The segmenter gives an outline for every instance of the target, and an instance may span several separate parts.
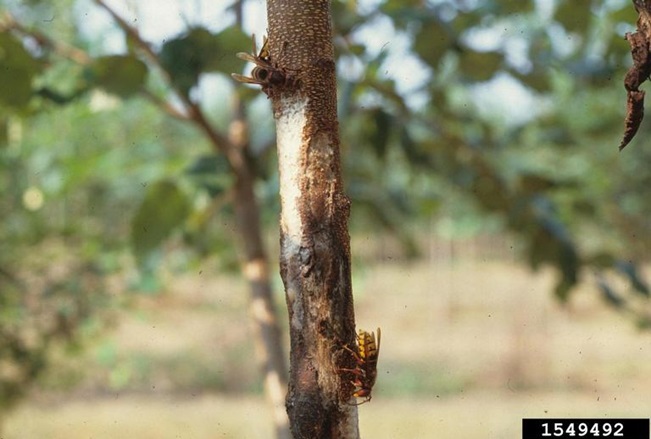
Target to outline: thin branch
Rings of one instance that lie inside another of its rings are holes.
[[[162,64],[159,57],[148,42],[143,39],[137,29],[130,25],[118,14],[102,0],[94,0],[98,5],[107,11],[120,27],[137,47],[142,50],[149,60],[160,69],[168,84],[183,103],[191,120],[209,137],[215,149],[224,154],[227,158],[234,170],[241,169],[241,154],[233,154],[231,145],[226,136],[219,132],[208,120],[198,104],[191,100],[189,96],[177,89],[174,85],[169,73]]]
[[[143,89],[141,92],[144,96],[160,109],[168,115],[178,120],[187,121],[191,120],[188,114],[183,112],[176,108],[168,101],[156,95],[149,90]]]
[[[147,90],[143,89],[143,95],[171,117],[182,120],[191,120],[208,136],[216,150],[225,154],[234,169],[240,169],[242,162],[240,154],[233,154],[231,145],[227,138],[213,127],[204,114],[199,105],[194,102],[185,94],[176,89],[171,80],[169,73],[162,65],[159,58],[150,45],[140,36],[139,32],[101,0],[96,0],[96,3],[107,11],[127,35],[143,52],[148,59],[159,69],[167,83],[179,98],[185,107],[187,114],[181,112],[170,104]],[[91,65],[92,57],[82,50],[54,40],[42,33],[27,28],[16,20],[9,12],[5,12],[0,18],[0,30],[12,30],[24,36],[32,39],[41,47],[47,48],[65,58],[84,66]]]
[[[39,47],[49,50],[62,57],[83,66],[89,66],[92,62],[93,58],[86,52],[81,49],[54,40],[43,33],[37,31],[26,27],[15,19],[9,12],[5,12],[0,19],[0,31],[13,31],[25,38],[33,39]],[[162,111],[175,119],[188,121],[190,119],[188,115],[180,111],[169,102],[156,95],[148,89],[144,88],[139,92]]]
[[[93,59],[85,52],[73,46],[69,46],[61,42],[54,40],[42,33],[29,29],[15,19],[10,12],[5,11],[0,18],[0,31],[13,31],[24,37],[32,39],[42,48],[46,48],[54,52],[63,57],[81,65],[89,65]]]
[[[160,68],[160,69],[166,77],[167,81],[170,82],[169,74],[161,65],[159,57],[152,48],[150,44],[143,39],[137,29],[130,25],[119,15],[102,0],[94,0],[98,5],[107,11],[119,26],[127,35],[145,54],[150,61]]]

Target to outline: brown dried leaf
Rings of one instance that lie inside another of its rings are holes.
[[[624,85],[627,92],[627,110],[625,120],[625,132],[619,147],[620,151],[633,139],[641,124],[644,114],[644,91],[639,90],[639,86],[648,79],[651,74],[651,1],[645,0],[633,0],[635,8],[638,13],[637,32],[626,34],[626,38],[631,47],[631,54],[634,65],[628,70],[624,79]]]
[[[633,61],[633,65],[627,73],[625,84],[626,90],[637,90],[640,84],[647,79],[651,73],[651,55],[649,51],[649,40],[645,33],[641,32],[636,32],[634,33],[627,33],[625,37],[631,46],[631,53]]]
[[[629,91],[627,94],[627,112],[625,120],[625,131],[624,136],[619,146],[620,151],[631,141],[637,132],[644,116],[644,100],[645,92],[640,90],[638,91]]]

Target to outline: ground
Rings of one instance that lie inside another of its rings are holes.
[[[522,417],[649,417],[651,407],[651,333],[639,331],[630,319],[604,306],[587,273],[585,285],[564,308],[552,298],[553,273],[545,272],[532,273],[512,260],[455,262],[432,260],[411,264],[380,263],[355,271],[357,325],[368,330],[382,327],[379,375],[372,401],[359,407],[361,436],[377,438],[519,438]],[[113,341],[110,359],[100,346],[95,352],[107,370],[84,382],[71,394],[46,397],[37,395],[10,415],[3,439],[80,438],[265,438],[271,435],[270,417],[256,383],[252,346],[244,322],[247,302],[244,287],[239,281],[205,278],[198,283],[192,276],[178,280],[173,290],[163,298],[143,298],[137,311],[122,319],[110,336]],[[134,351],[145,357],[147,366],[138,369],[132,359]],[[111,391],[95,392],[102,377],[113,386]],[[178,388],[196,389],[179,393]]]

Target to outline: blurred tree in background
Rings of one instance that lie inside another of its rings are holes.
[[[370,224],[399,238],[406,256],[416,257],[419,250],[412,232],[433,219],[449,237],[485,232],[516,236],[523,259],[534,269],[550,265],[557,274],[556,297],[566,301],[579,282],[591,282],[613,308],[630,314],[637,324],[648,327],[648,287],[638,268],[646,262],[650,232],[651,198],[647,196],[651,154],[643,143],[650,130],[647,123],[622,155],[616,150],[623,131],[625,95],[621,80],[631,60],[624,33],[632,30],[636,17],[632,2],[621,0],[388,0],[380,2],[332,1],[340,80],[339,105],[347,190],[353,202],[353,225]],[[187,271],[210,255],[226,270],[238,267],[232,234],[237,225],[233,191],[238,177],[228,156],[212,146],[211,132],[245,137],[243,156],[251,173],[264,227],[276,228],[277,198],[273,130],[267,102],[256,90],[233,86],[226,75],[244,68],[233,54],[250,48],[250,38],[235,25],[242,22],[242,2],[224,2],[222,13],[190,25],[180,34],[144,47],[114,22],[99,33],[84,32],[83,21],[99,7],[86,1],[3,1],[0,22],[0,208],[3,221],[0,231],[0,408],[14,402],[46,366],[53,346],[71,346],[106,322],[110,310],[125,300],[125,279],[132,279],[132,290],[155,291],[162,287],[161,266]],[[122,51],[113,51],[105,41],[123,35]],[[630,287],[625,290],[613,287],[618,276]],[[120,279],[118,288],[107,287],[111,278]],[[138,282],[130,272],[139,268]]]

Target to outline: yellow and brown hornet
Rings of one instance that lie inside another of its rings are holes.
[[[377,377],[377,364],[379,353],[381,337],[381,330],[377,327],[377,340],[375,334],[376,333],[359,330],[356,339],[356,352],[346,346],[343,347],[353,355],[357,366],[353,369],[339,369],[342,371],[351,373],[355,377],[351,382],[355,387],[352,396],[359,398],[364,398],[364,400],[354,405],[359,405],[371,400],[371,392]]]
[[[253,36],[253,50],[252,54],[241,52],[236,54],[237,58],[256,64],[251,73],[251,77],[244,76],[239,74],[232,73],[231,76],[236,80],[243,83],[261,85],[264,92],[270,87],[277,85],[282,85],[287,82],[287,78],[284,72],[276,67],[272,64],[270,54],[267,48],[267,38],[263,36],[263,45],[259,53],[256,53],[256,49],[255,36]]]

